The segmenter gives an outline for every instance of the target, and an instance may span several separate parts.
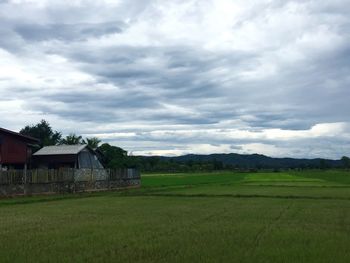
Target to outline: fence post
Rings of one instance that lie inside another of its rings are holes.
[[[28,194],[27,193],[27,165],[25,162],[24,167],[23,175],[23,179],[24,187],[23,185],[24,189],[24,195]]]
[[[106,169],[107,175],[107,185],[109,191],[111,189],[110,182],[111,173],[111,169]]]
[[[75,174],[76,170],[75,172],[76,168],[73,168],[73,193],[77,192],[76,191],[76,181]]]

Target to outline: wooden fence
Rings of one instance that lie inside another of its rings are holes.
[[[23,195],[29,194],[52,193],[80,192],[89,191],[98,191],[131,187],[139,187],[141,183],[141,179],[139,171],[136,169],[83,169],[65,168],[63,169],[47,169],[19,170],[14,170],[0,171],[0,196]]]

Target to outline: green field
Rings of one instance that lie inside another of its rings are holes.
[[[350,262],[350,171],[305,171],[303,172],[257,173],[228,173],[148,175],[143,176],[141,189],[117,192],[41,197],[17,198],[0,200],[0,262],[178,262]]]

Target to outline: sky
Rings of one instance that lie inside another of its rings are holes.
[[[124,148],[134,155],[163,155],[172,156],[193,153],[205,154],[220,153],[263,154],[276,157],[339,158],[350,153],[350,0],[295,1],[279,0],[118,0],[68,0],[0,0],[0,127],[18,131],[26,125],[38,123],[43,118],[54,128],[64,134],[75,133],[88,137],[97,136],[105,142]]]

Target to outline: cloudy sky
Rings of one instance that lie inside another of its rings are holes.
[[[301,1],[269,0],[104,0],[70,1],[38,0],[0,0],[0,127],[18,131],[24,126],[46,118],[55,129],[67,134],[72,132],[89,136],[99,136],[102,140],[126,149],[133,154],[158,155],[177,155],[189,153],[258,153],[275,156],[339,158],[350,153],[350,0]]]

